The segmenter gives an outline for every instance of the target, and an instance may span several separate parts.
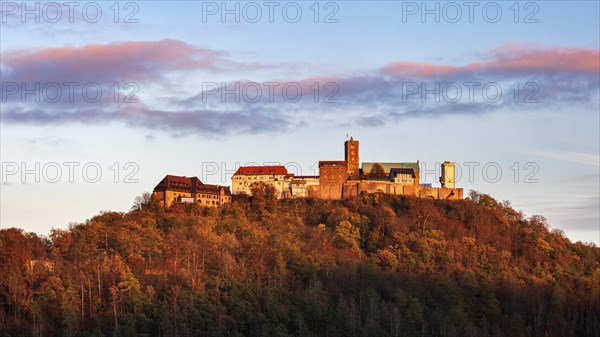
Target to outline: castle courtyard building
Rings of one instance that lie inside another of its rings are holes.
[[[202,183],[197,177],[189,177],[183,176],[167,175],[160,181],[154,189],[153,194],[161,203],[166,209],[175,204],[188,203],[197,203],[204,206],[217,207],[227,203],[231,203],[231,192],[229,186],[222,186]]]
[[[232,178],[232,189],[234,194],[244,194],[251,195],[252,187],[257,183],[262,182],[273,186],[277,192],[278,198],[284,198],[291,197],[291,185],[294,175],[289,173],[284,166],[241,166],[234,174]]]

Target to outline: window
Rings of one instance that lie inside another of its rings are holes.
[[[403,183],[413,183],[414,179],[413,179],[411,174],[397,174],[396,177],[396,182]]]

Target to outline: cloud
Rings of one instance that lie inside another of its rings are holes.
[[[11,51],[3,53],[2,74],[9,81],[30,81],[55,79],[84,81],[98,79],[108,83],[130,80],[141,81],[147,89],[156,83],[152,92],[139,92],[134,97],[140,101],[135,104],[114,103],[110,94],[93,103],[83,100],[67,103],[64,98],[55,104],[20,102],[18,95],[13,95],[3,107],[2,118],[7,123],[40,125],[66,123],[104,123],[117,122],[148,130],[162,130],[174,134],[190,131],[210,137],[239,132],[253,133],[278,132],[307,125],[313,121],[326,120],[336,125],[342,122],[374,127],[409,118],[455,115],[477,116],[507,110],[531,111],[571,109],[578,105],[590,111],[598,111],[600,80],[599,50],[579,48],[546,48],[509,44],[493,50],[479,60],[463,65],[437,64],[399,61],[373,69],[365,69],[358,73],[325,73],[317,77],[290,78],[256,81],[247,78],[226,82],[226,89],[239,88],[237,95],[222,94],[221,88],[201,88],[191,93],[165,84],[174,79],[167,75],[176,73],[179,81],[194,80],[194,71],[235,74],[251,71],[264,80],[275,69],[287,74],[295,65],[268,65],[256,62],[239,62],[230,58],[226,52],[196,47],[174,39],[152,42],[121,42],[102,45]],[[571,159],[590,162],[598,159],[580,156]],[[278,84],[269,89],[266,82]],[[255,100],[258,85],[260,96]],[[132,91],[122,90],[122,96]],[[295,100],[298,90],[302,94]],[[150,107],[150,101],[158,103]]]
[[[264,66],[258,63],[249,64],[232,61],[226,52],[193,46],[178,40],[163,40],[159,41],[140,41],[118,42],[106,44],[92,44],[81,47],[69,47],[38,49],[24,49],[8,51],[2,54],[2,73],[5,81],[22,82],[64,82],[68,81],[110,83],[128,81],[155,81],[164,79],[166,75],[172,72],[182,72],[195,70],[214,71],[249,69],[258,69]]]
[[[491,70],[510,71],[522,71],[531,72],[536,71],[582,73],[598,74],[600,71],[600,50],[585,48],[565,48],[535,49],[524,45],[512,44],[507,44],[492,51],[494,59],[485,66]]]
[[[400,62],[387,65],[380,69],[382,74],[394,76],[413,76],[428,77],[473,74],[481,74],[496,75],[529,74],[541,72],[556,73],[567,73],[598,74],[600,70],[600,51],[594,49],[578,48],[566,48],[536,49],[527,46],[515,44],[507,44],[490,52],[491,59],[486,61],[473,62],[463,66],[445,65],[438,65],[426,63],[414,63]]]
[[[501,110],[537,111],[546,108],[557,110],[579,105],[593,111],[598,109],[599,67],[597,62],[600,52],[592,49],[570,48],[543,48],[510,44],[489,52],[487,57],[478,62],[473,62],[463,66],[408,62],[396,62],[374,70],[366,70],[358,74],[333,74],[325,76],[297,79],[277,79],[270,82],[279,84],[274,92],[274,99],[263,91],[261,99],[255,102],[242,99],[235,101],[222,95],[223,91],[211,89],[180,101],[181,107],[192,107],[201,104],[221,107],[247,105],[269,107],[277,106],[281,111],[295,110],[297,116],[307,117],[316,113],[333,118],[337,115],[361,125],[379,127],[388,122],[407,118],[449,115],[481,115]],[[304,96],[297,104],[288,104],[281,89],[288,84],[294,84],[303,90]],[[243,88],[250,81],[241,80],[225,83],[227,89],[234,88],[236,84]],[[316,86],[320,89],[318,102],[314,101]],[[327,97],[335,104],[323,104]]]
[[[600,167],[600,155],[592,153],[586,153],[570,151],[569,152],[565,151],[536,151],[532,154],[545,157],[557,159],[565,161],[597,167]]]
[[[152,130],[161,130],[175,135],[192,134],[202,137],[211,137],[233,133],[252,133],[285,131],[292,127],[301,125],[301,123],[295,122],[283,115],[275,113],[269,110],[259,109],[232,111],[199,110],[179,111],[156,110],[140,105],[133,105],[122,108],[116,109],[87,109],[74,112],[65,111],[31,110],[25,110],[12,109],[2,114],[3,123],[39,125],[55,125],[75,122],[85,124],[90,124],[119,122],[130,126]]]
[[[35,137],[30,139],[29,142],[34,145],[44,144],[52,146],[58,146],[67,145],[71,143],[72,142],[68,139],[63,137],[49,136],[45,136],[41,137]]]

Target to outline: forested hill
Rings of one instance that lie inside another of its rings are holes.
[[[600,336],[600,249],[592,245],[570,242],[560,230],[551,230],[542,216],[528,217],[487,195],[472,193],[470,199],[457,201],[427,200],[404,196],[370,195],[339,201],[303,199],[275,200],[269,188],[262,188],[252,198],[240,197],[221,209],[190,205],[165,211],[147,195],[139,198],[129,213],[106,212],[65,230],[53,230],[47,239],[16,229],[0,230],[0,336],[430,336]]]

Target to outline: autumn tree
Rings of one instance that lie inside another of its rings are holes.
[[[570,241],[561,231],[551,229],[546,219],[540,216],[526,217],[507,202],[499,202],[484,193],[472,192],[469,199],[453,201],[377,194],[342,200],[278,199],[280,193],[267,184],[256,184],[252,197],[235,197],[234,202],[217,209],[201,206],[166,209],[148,207],[149,198],[143,196],[131,212],[104,212],[84,222],[52,230],[47,239],[16,229],[0,229],[0,336],[433,336],[597,336],[600,329],[600,249],[594,245]]]

